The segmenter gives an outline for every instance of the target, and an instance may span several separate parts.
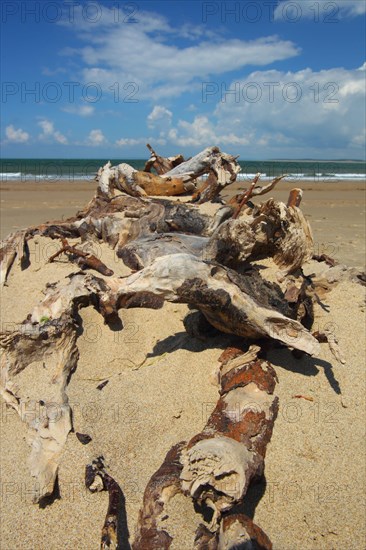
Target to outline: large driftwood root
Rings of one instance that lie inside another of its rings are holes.
[[[85,243],[99,241],[105,242],[115,249],[118,257],[123,254],[122,250],[125,245],[140,238],[173,232],[177,234],[183,234],[207,237],[213,233],[221,223],[231,215],[231,209],[227,207],[219,210],[213,217],[200,212],[197,206],[171,202],[163,199],[152,199],[148,201],[127,195],[119,195],[112,199],[96,197],[81,211],[76,216],[64,221],[57,221],[49,222],[11,234],[0,244],[0,284],[4,285],[17,257],[22,270],[30,265],[28,241],[36,236],[41,236],[56,239],[79,238]]]
[[[272,549],[268,536],[248,518],[242,514],[227,515],[233,507],[243,501],[251,480],[262,476],[267,445],[270,440],[278,409],[278,398],[273,395],[276,383],[276,373],[268,362],[258,358],[259,347],[253,345],[245,355],[240,349],[230,349],[221,356],[221,396],[203,431],[192,438],[188,444],[181,442],[169,451],[160,469],[153,475],[146,488],[142,508],[140,512],[133,549],[138,550],[169,548],[173,538],[161,525],[162,519],[167,516],[166,505],[176,494],[182,492],[200,506],[205,506],[212,509],[213,515],[210,526],[201,523],[196,532],[194,549],[228,549],[245,542],[248,548]]]
[[[44,299],[30,313],[19,329],[1,334],[1,392],[7,404],[15,409],[29,428],[31,473],[35,480],[34,501],[38,502],[53,491],[63,448],[72,425],[66,387],[78,361],[77,337],[78,309],[93,305],[109,324],[120,309],[134,307],[160,308],[165,301],[188,304],[193,311],[185,320],[186,329],[192,336],[203,337],[219,331],[249,340],[266,338],[279,341],[291,348],[313,355],[319,352],[319,342],[327,339],[335,355],[342,360],[336,340],[331,334],[310,334],[313,318],[312,304],[322,283],[301,275],[302,265],[313,255],[313,242],[310,228],[299,207],[303,191],[294,189],[286,204],[270,199],[257,206],[249,199],[268,193],[283,177],[259,187],[259,173],[250,186],[211,216],[199,203],[215,201],[224,187],[235,181],[240,168],[234,156],[223,153],[216,147],[209,147],[187,161],[182,156],[162,158],[149,146],[151,157],[142,172],[126,164],[113,166],[109,162],[98,170],[96,194],[83,210],[67,220],[48,222],[9,235],[0,245],[1,285],[5,283],[12,267],[27,268],[30,263],[28,241],[38,235],[52,239],[61,239],[63,246],[49,261],[64,253],[81,267],[97,270],[101,275],[81,272],[71,275],[60,283],[47,286]],[[260,348],[253,346],[244,356],[241,349],[227,350],[220,359],[220,397],[204,429],[187,443],[179,443],[169,451],[162,466],[151,479],[146,489],[133,548],[137,550],[169,548],[173,539],[164,522],[168,502],[178,493],[186,495],[200,508],[212,513],[212,523],[199,525],[193,545],[196,549],[271,548],[270,540],[248,517],[233,512],[244,500],[250,483],[263,474],[265,454],[277,413],[278,403],[274,394],[276,376],[271,364],[257,356]],[[108,489],[109,506],[102,534],[102,548],[118,547],[118,515],[123,504],[119,484],[107,473],[101,457],[87,467],[86,483],[91,490]],[[107,243],[126,264],[136,272],[127,277],[115,277],[110,269],[90,253],[81,249],[80,244]],[[280,269],[282,288],[262,279],[253,262],[270,256]],[[191,204],[149,196],[166,196],[192,193]],[[343,265],[330,268],[323,278],[343,276]],[[70,238],[77,240],[77,244],[69,245]]]
[[[260,348],[253,345],[246,354],[227,360],[224,357],[220,373],[221,381],[220,398],[203,431],[191,439],[182,455],[183,470],[181,475],[183,491],[188,494],[199,504],[211,508],[213,512],[211,528],[215,531],[222,514],[243,500],[251,481],[262,476],[264,469],[264,460],[267,445],[270,440],[278,409],[278,398],[273,395],[276,383],[276,374],[272,366],[266,361],[258,358],[257,354]]]
[[[48,387],[59,388],[59,393],[47,399],[60,405],[65,422],[49,423],[46,427],[38,421],[32,424],[36,431],[32,455],[37,457],[32,470],[41,488],[36,500],[49,493],[56,476],[59,456],[70,428],[69,412],[65,390],[67,378],[77,361],[76,332],[74,324],[78,309],[93,303],[108,322],[121,307],[161,307],[164,300],[189,304],[200,311],[210,325],[221,331],[247,338],[274,338],[294,348],[313,354],[318,352],[318,342],[301,323],[287,316],[291,314],[284,297],[270,285],[254,275],[241,276],[225,267],[204,262],[189,254],[173,254],[159,258],[146,268],[126,278],[109,277],[105,279],[82,273],[70,276],[66,282],[50,287],[41,303],[36,306],[24,324],[22,333],[5,333],[2,338],[3,357],[1,386],[5,399],[21,413],[18,394],[12,388],[19,372],[52,352],[54,357],[61,353],[57,364],[60,371],[47,380]],[[58,441],[52,456],[52,461],[48,461],[48,442],[50,438]],[[48,440],[42,437],[44,429],[52,434]],[[38,399],[47,404],[47,400],[43,394]],[[54,386],[55,375],[60,384]]]
[[[82,303],[85,298],[94,295],[98,297],[98,309],[104,317],[115,314],[120,308],[138,307],[160,308],[165,300],[171,302],[186,303],[202,312],[210,324],[222,332],[248,338],[271,338],[281,341],[286,345],[313,355],[320,351],[318,342],[301,323],[284,315],[280,310],[286,304],[273,291],[270,285],[263,282],[257,287],[259,279],[252,280],[224,267],[203,262],[193,256],[186,254],[176,254],[158,258],[151,265],[128,277],[100,279],[89,274],[81,274],[72,276],[68,285],[62,285],[50,290],[43,301],[36,307],[31,317],[34,322],[39,322],[42,317],[59,318],[64,310],[72,311],[75,303]]]

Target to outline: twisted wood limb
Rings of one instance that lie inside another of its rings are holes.
[[[257,184],[260,178],[261,174],[257,173],[252,182],[248,190],[241,193],[232,198],[229,202],[235,209],[233,216],[234,219],[238,218],[243,208],[249,201],[253,196],[259,196],[267,193],[273,189],[279,181],[286,177],[286,175],[282,175],[273,179],[271,182],[266,185],[262,186],[258,186]]]
[[[121,513],[121,508],[124,508],[124,499],[122,491],[117,482],[106,471],[103,457],[99,457],[86,466],[85,475],[85,486],[92,492],[107,490],[109,494],[109,500],[107,512],[102,530],[101,542],[100,546],[101,550],[116,549],[121,547],[121,540],[119,540],[119,517]]]
[[[164,515],[166,505],[177,493],[181,492],[181,487],[180,476],[182,468],[180,458],[185,442],[180,442],[171,448],[167,454],[163,463],[157,471],[151,478],[145,490],[143,500],[143,505],[140,511],[136,530],[134,543],[132,545],[132,550],[164,550],[169,548],[173,539],[169,534],[159,523]]]
[[[104,263],[95,256],[93,254],[87,253],[78,249],[74,246],[69,245],[67,239],[62,239],[62,248],[50,257],[48,261],[51,263],[60,255],[64,253],[71,256],[77,258],[77,262],[81,267],[85,269],[86,267],[91,268],[106,276],[111,276],[114,274],[113,270],[109,269]]]
[[[151,169],[154,168],[157,174],[161,175],[171,170],[175,167],[184,162],[184,157],[181,155],[177,155],[173,157],[169,157],[167,158],[159,156],[151,146],[150,144],[146,144],[151,154],[150,159],[145,163],[144,172],[151,172]]]
[[[278,411],[278,398],[273,395],[277,378],[273,368],[268,362],[258,358],[259,346],[252,346],[247,353],[228,360],[224,358],[220,372],[220,398],[203,431],[191,439],[182,455],[183,470],[181,475],[183,491],[188,494],[201,505],[206,505],[214,511],[210,530],[216,530],[223,512],[227,512],[236,504],[242,501],[252,480],[262,476],[267,445],[271,438],[273,427]]]

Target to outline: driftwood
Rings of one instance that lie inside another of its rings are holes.
[[[245,355],[240,349],[231,349],[222,355],[220,398],[203,431],[192,438],[188,444],[182,442],[173,447],[168,453],[160,469],[153,475],[146,488],[138,522],[133,550],[163,549],[171,547],[172,536],[160,526],[162,517],[167,517],[166,505],[177,493],[182,492],[193,499],[194,503],[212,508],[213,516],[210,526],[202,524],[197,529],[194,544],[195,549],[212,549],[233,548],[235,544],[247,544],[249,548],[255,548],[254,543],[258,543],[260,548],[272,549],[268,536],[248,518],[241,514],[228,515],[222,520],[222,512],[226,513],[243,500],[251,480],[262,476],[267,445],[271,437],[278,410],[278,400],[273,394],[276,383],[276,375],[272,366],[266,361],[258,359],[257,354],[260,348],[253,345]]]
[[[217,146],[206,149],[188,161],[177,163],[171,162],[176,165],[168,171],[164,171],[168,164],[162,160],[154,161],[159,167],[157,176],[146,171],[137,171],[127,164],[123,163],[112,168],[110,161],[98,171],[96,179],[98,183],[98,191],[103,196],[111,198],[116,190],[122,191],[133,196],[160,195],[170,196],[183,194],[196,189],[195,180],[204,174],[210,174],[207,180],[194,195],[194,199],[200,202],[205,202],[212,199],[227,185],[234,182],[241,166],[236,162],[236,157],[221,152]]]
[[[78,357],[75,327],[66,314],[64,318],[51,323],[44,318],[37,324],[25,322],[19,330],[1,335],[0,345],[6,352],[1,355],[1,394],[7,404],[16,410],[29,429],[29,442],[31,449],[29,463],[31,475],[34,479],[33,492],[33,501],[38,502],[45,496],[52,494],[62,453],[68,434],[72,427],[71,420],[71,412],[66,391],[68,378],[77,365]],[[24,370],[33,364],[33,377],[19,386],[19,378]],[[39,395],[34,395],[34,385],[37,379]]]
[[[54,368],[58,369],[47,383],[50,388],[58,389],[57,395],[52,394],[52,402],[59,403],[61,410],[65,410],[65,423],[44,426],[36,422],[37,460],[42,466],[36,477],[42,487],[39,498],[49,493],[49,485],[56,478],[59,446],[54,454],[50,453],[47,445],[49,440],[40,435],[43,429],[51,432],[51,437],[60,441],[62,446],[71,427],[65,391],[66,380],[77,361],[76,334],[74,323],[78,308],[96,302],[99,311],[107,321],[115,316],[118,309],[126,307],[145,307],[160,308],[164,300],[189,304],[199,310],[211,325],[221,331],[247,338],[272,338],[296,349],[315,355],[319,348],[318,342],[301,323],[285,315],[273,307],[285,307],[278,294],[273,294],[273,289],[258,278],[253,281],[222,266],[207,263],[187,254],[173,254],[156,259],[150,266],[126,278],[98,278],[90,274],[78,274],[70,276],[69,283],[55,286],[48,290],[44,299],[28,317],[23,326],[24,334],[17,332],[4,334],[0,345],[3,349],[2,384],[4,397],[20,414],[19,399],[12,389],[12,377],[28,365],[30,357],[40,358],[52,353],[52,364],[56,361]],[[55,437],[52,430],[57,432]]]
[[[164,233],[135,239],[126,245],[118,248],[118,254],[128,266],[134,269],[140,269],[148,265],[155,259],[161,256],[179,252],[179,247],[182,252],[187,252],[205,260],[217,262],[223,265],[235,268],[243,262],[250,262],[267,257],[273,257],[275,263],[280,266],[285,274],[296,271],[306,261],[312,257],[313,249],[313,240],[310,227],[299,208],[294,206],[288,207],[281,203],[270,199],[259,207],[249,208],[238,218],[231,217],[225,221],[225,217],[229,216],[231,212],[222,208],[223,218],[209,238],[199,235],[190,235],[175,233]]]
[[[143,505],[140,511],[134,542],[132,546],[133,550],[164,550],[169,548],[172,542],[172,538],[167,531],[159,525],[159,520],[165,515],[165,506],[177,493],[181,492],[181,485],[180,476],[182,469],[180,457],[185,442],[181,442],[172,447],[168,453],[163,463],[159,469],[151,478],[145,490],[143,500]]]
[[[173,254],[156,259],[151,265],[136,273],[124,278],[116,278],[100,279],[91,275],[78,274],[70,276],[70,282],[66,285],[59,285],[51,289],[29,317],[32,322],[39,323],[42,318],[56,320],[66,313],[72,316],[75,306],[88,305],[93,295],[98,295],[98,309],[103,316],[115,315],[118,309],[129,307],[145,307],[160,308],[164,300],[171,302],[186,303],[201,311],[212,326],[223,332],[247,338],[270,338],[278,340],[289,346],[313,355],[319,351],[318,342],[301,323],[284,315],[280,310],[286,311],[286,301],[258,276],[253,279],[238,274],[224,267],[204,262],[188,254]]]
[[[184,157],[181,155],[166,158],[159,156],[151,146],[150,144],[147,144],[147,148],[148,148],[151,154],[150,159],[146,163],[144,169],[145,172],[151,172],[152,167],[158,175],[162,175],[171,170],[183,162],[184,162]]]
[[[180,156],[164,159],[150,147],[151,157],[143,172],[124,164],[113,167],[108,163],[97,172],[97,193],[82,211],[67,220],[49,222],[11,234],[0,246],[1,281],[4,285],[12,267],[26,269],[30,263],[28,241],[37,235],[61,240],[62,248],[48,260],[52,262],[63,252],[81,267],[97,270],[99,274],[77,272],[58,283],[46,286],[44,299],[34,307],[18,330],[1,333],[1,392],[7,404],[15,409],[29,429],[31,475],[35,478],[34,501],[38,502],[53,491],[62,452],[72,425],[66,387],[78,361],[77,339],[80,308],[93,305],[108,323],[114,320],[118,310],[132,307],[161,308],[165,301],[188,304],[193,310],[184,322],[190,335],[227,333],[240,337],[247,349],[248,341],[263,339],[280,342],[292,349],[314,355],[319,352],[319,342],[327,341],[338,359],[343,360],[334,334],[311,333],[314,300],[319,301],[316,282],[301,275],[301,266],[314,254],[311,230],[299,207],[302,195],[301,189],[292,189],[287,204],[271,199],[255,206],[250,199],[270,192],[283,176],[263,186],[258,186],[259,174],[248,188],[210,216],[198,205],[209,200],[214,201],[221,190],[235,180],[240,167],[235,158],[211,146],[187,161]],[[169,548],[173,539],[161,522],[170,499],[178,493],[184,494],[198,506],[212,510],[212,522],[199,525],[192,546],[197,549],[231,549],[236,546],[270,549],[271,543],[262,530],[238,510],[251,482],[262,475],[267,444],[270,440],[278,406],[274,393],[276,376],[272,366],[259,356],[259,347],[253,346],[244,356],[242,349],[229,349],[221,357],[220,398],[204,429],[188,442],[180,442],[169,451],[162,466],[151,479],[146,489],[133,546],[134,550]],[[118,546],[118,510],[122,505],[120,487],[106,471],[102,459],[98,459],[87,467],[86,483],[91,490],[108,489],[110,498],[108,511],[102,535],[102,548]],[[115,277],[110,269],[93,255],[80,249],[79,243],[106,242],[134,273],[126,277]],[[281,270],[282,288],[263,279],[253,263],[270,256]],[[148,195],[170,195],[189,192],[198,204],[188,204]],[[337,271],[332,278],[342,276],[342,265],[329,269]],[[80,434],[82,443],[90,442],[85,434]],[[77,244],[70,245],[67,239],[77,239]]]
[[[203,431],[191,439],[182,455],[183,470],[181,475],[183,491],[190,495],[198,504],[207,506],[213,510],[211,529],[215,530],[223,513],[229,510],[243,499],[252,480],[261,477],[263,473],[266,448],[272,434],[273,426],[278,410],[278,398],[273,396],[276,383],[276,375],[272,366],[266,361],[257,358],[257,354],[260,348],[253,346],[246,354],[223,361],[220,373],[221,383],[220,398]]]
[[[211,237],[205,251],[206,257],[223,264],[235,267],[239,263],[245,261],[253,261],[267,257],[272,257],[277,265],[282,269],[284,274],[293,272],[300,268],[305,262],[311,258],[313,251],[313,238],[309,224],[298,207],[292,206],[288,207],[283,203],[270,199],[261,205],[246,209],[237,219],[232,218],[221,224]]]
[[[261,174],[257,173],[252,182],[248,190],[242,192],[232,198],[229,202],[235,208],[235,212],[233,216],[235,220],[240,214],[244,206],[248,203],[251,198],[255,196],[259,196],[267,193],[273,189],[276,185],[279,182],[287,176],[284,175],[274,178],[271,182],[264,186],[258,186],[257,184],[260,178]],[[300,206],[297,203],[296,206]],[[293,206],[296,204],[291,204]]]
[[[272,550],[272,543],[264,532],[248,517],[243,514],[231,514],[222,519],[220,531],[212,533],[206,526],[202,525],[197,529],[194,545],[194,550],[232,550],[236,549],[251,550]]]
[[[64,253],[68,255],[71,261],[75,261],[82,269],[91,268],[99,272],[104,275],[109,276],[114,274],[113,270],[109,269],[106,265],[97,258],[93,254],[87,253],[78,249],[74,246],[69,245],[68,241],[66,239],[62,239],[62,248],[50,257],[48,261],[51,263],[59,256]]]
[[[92,492],[107,490],[109,494],[109,499],[108,508],[102,531],[100,550],[115,549],[122,547],[122,542],[119,532],[123,526],[119,526],[119,519],[124,503],[123,494],[117,482],[106,471],[103,457],[99,457],[91,463],[87,465],[85,471],[85,486]]]
[[[98,189],[101,194],[107,197],[112,197],[115,189],[126,193],[132,196],[141,196],[154,195],[171,196],[184,194],[195,189],[195,185],[189,181],[180,178],[164,177],[146,172],[133,169],[130,165],[123,163],[113,168],[109,162],[98,171],[97,178],[99,184]]]
[[[211,235],[223,221],[231,215],[232,210],[228,207],[223,207],[212,217],[206,214],[202,214],[196,206],[172,202],[162,199],[151,199],[147,203],[145,199],[125,195],[121,195],[110,199],[97,196],[81,211],[75,216],[63,221],[55,221],[49,222],[10,234],[0,245],[0,262],[1,284],[4,285],[17,257],[20,265],[26,267],[30,264],[28,241],[38,235],[53,239],[72,238],[79,238],[84,241],[93,240],[102,241],[107,243],[118,252],[127,243],[141,237],[153,234],[172,232],[206,236]]]

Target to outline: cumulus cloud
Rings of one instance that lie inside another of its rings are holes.
[[[192,122],[179,120],[177,127],[173,128],[169,131],[168,136],[170,142],[182,147],[205,147],[209,144],[222,145],[249,145],[249,136],[237,135],[231,132],[227,133],[224,129],[220,129],[218,125],[209,120],[208,116],[197,115]]]
[[[254,72],[240,82],[232,82],[226,88],[237,89],[237,95],[218,95],[218,101],[214,114],[218,131],[228,127],[236,134],[239,129],[246,135],[250,135],[255,143],[275,146],[282,143],[287,143],[297,147],[309,148],[314,147],[346,149],[359,143],[353,136],[361,136],[364,128],[365,110],[365,97],[364,76],[361,71],[338,68],[313,72],[310,68],[296,72],[266,71]]]
[[[64,51],[65,55],[79,56],[86,66],[83,71],[84,82],[95,82],[107,89],[117,82],[121,84],[118,92],[120,101],[128,101],[131,97],[131,89],[124,88],[128,84],[133,85],[135,90],[133,99],[150,98],[156,100],[166,97],[178,96],[194,89],[199,89],[202,79],[240,69],[253,64],[263,66],[298,55],[300,50],[293,42],[281,39],[277,36],[269,36],[252,40],[245,40],[230,38],[223,39],[218,34],[207,39],[204,25],[189,36],[189,42],[185,45],[186,27],[172,27],[166,18],[151,12],[138,12],[138,24],[127,25],[121,20],[119,24],[115,21],[113,10],[104,9],[102,18],[92,26],[83,21],[80,10],[75,9],[74,30],[81,31],[80,38],[86,41],[87,45],[79,50],[75,49]],[[182,37],[182,43],[177,45],[177,35]]]
[[[59,131],[55,130],[53,122],[47,119],[43,119],[38,122],[38,126],[40,126],[43,132],[39,135],[39,139],[44,140],[53,140],[63,145],[67,145],[68,141],[66,137]]]
[[[19,129],[15,129],[13,125],[8,125],[5,130],[5,134],[7,139],[7,141],[15,143],[24,143],[28,141],[30,136],[29,135],[26,131],[23,131],[20,127]]]
[[[296,22],[302,18],[308,18],[315,22],[327,22],[329,23],[336,22],[344,18],[348,18],[360,16],[366,13],[366,2],[363,0],[338,0],[335,2],[329,2],[329,0],[318,0],[315,2],[312,0],[303,0],[295,2],[291,0],[280,0],[274,11],[274,16],[275,20]]]
[[[95,107],[94,106],[84,105],[79,106],[75,105],[69,105],[69,106],[62,108],[62,111],[84,117],[87,117],[93,115],[95,111]]]
[[[167,135],[170,144],[185,148],[195,149],[213,144],[228,148],[244,149],[251,155],[276,155],[290,154],[304,156],[315,154],[319,151],[325,151],[333,157],[337,155],[362,157],[365,140],[364,122],[365,118],[365,98],[364,75],[362,71],[338,68],[315,72],[310,69],[295,72],[267,71],[255,71],[242,81],[229,82],[222,89],[219,85],[215,91],[216,107],[211,114],[197,115],[191,120],[179,120],[176,124],[172,123]]]
[[[87,144],[93,146],[99,146],[106,143],[107,140],[100,129],[92,129],[87,138]]]
[[[115,144],[119,147],[125,147],[139,145],[147,142],[145,138],[122,138],[118,140],[116,140]]]
[[[173,113],[166,108],[162,106],[156,105],[148,116],[147,119],[147,123],[148,127],[152,129],[157,127],[161,129],[165,129],[166,127],[170,126],[172,119]]]
[[[51,136],[54,132],[54,123],[46,119],[44,119],[38,122],[38,124],[42,130],[42,136]]]

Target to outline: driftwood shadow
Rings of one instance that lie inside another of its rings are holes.
[[[147,358],[155,357],[167,353],[172,353],[178,349],[182,349],[193,352],[201,352],[208,349],[215,349],[223,350],[230,346],[234,346],[243,347],[246,341],[242,338],[232,335],[222,333],[218,333],[217,335],[203,339],[193,337],[183,331],[169,336],[164,339],[157,342],[154,346],[151,352],[147,353]]]
[[[256,508],[266,492],[267,484],[266,479],[264,474],[261,478],[256,481],[254,479],[249,486],[244,498],[243,502],[233,507],[230,511],[230,515],[235,514],[244,514],[254,521],[254,516]]]
[[[125,497],[123,492],[120,487],[118,487],[119,499],[118,515],[117,532],[117,539],[118,541],[117,550],[131,550],[131,547],[129,541],[130,534],[128,528],[127,520],[126,503]]]
[[[302,374],[306,376],[316,376],[319,372],[319,367],[324,368],[324,373],[331,387],[336,394],[341,395],[341,389],[338,381],[335,377],[332,364],[325,360],[304,354],[299,357],[295,357],[290,350],[284,348],[282,349],[273,349],[268,353],[267,358],[275,367],[279,367],[290,371],[296,373]]]

